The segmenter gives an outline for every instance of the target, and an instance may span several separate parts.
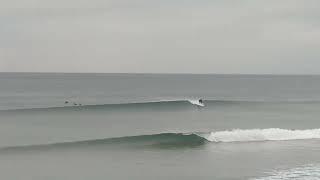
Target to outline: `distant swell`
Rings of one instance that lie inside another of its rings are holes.
[[[18,111],[49,110],[60,110],[81,109],[120,109],[125,108],[123,109],[130,108],[151,108],[155,106],[159,107],[170,108],[180,108],[194,106],[192,107],[199,106],[205,106],[201,104],[200,104],[198,100],[187,99],[185,100],[161,100],[157,101],[139,102],[126,103],[112,104],[83,104],[82,102],[81,106],[77,105],[69,104],[64,104],[63,106],[41,107],[28,108],[8,109],[4,109],[0,110],[1,111]],[[205,102],[229,102],[227,101],[219,101],[212,100],[208,101]]]
[[[316,104],[320,104],[320,101],[255,101],[233,100],[205,100],[204,98],[203,104],[199,103],[199,99],[175,99],[171,100],[160,100],[154,101],[136,102],[113,104],[88,104],[82,103],[81,106],[77,105],[73,105],[72,103],[66,104],[63,103],[62,106],[37,107],[29,108],[7,109],[0,110],[1,111],[18,111],[51,110],[63,110],[82,109],[86,109],[90,110],[95,109],[108,109],[112,110],[116,109],[139,108],[149,108],[154,110],[154,107],[160,108],[175,109],[191,108],[205,106],[211,106],[211,107],[215,106],[238,105],[243,105],[262,104],[266,104],[266,103],[271,105],[280,103],[291,104],[311,104],[309,103]]]
[[[320,129],[298,130],[293,130],[274,128],[268,129],[253,129],[243,130],[239,129],[227,131],[220,131],[208,133],[167,133],[146,135],[111,138],[91,140],[71,142],[64,142],[51,144],[20,146],[8,147],[0,148],[0,152],[6,151],[25,150],[42,150],[56,148],[90,148],[98,146],[116,147],[135,148],[177,148],[194,147],[206,144],[211,142],[216,143],[248,142],[259,141],[278,141],[297,140],[320,139]]]

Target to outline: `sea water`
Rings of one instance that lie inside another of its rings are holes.
[[[320,179],[320,76],[232,75],[150,74],[71,74],[37,73],[0,73],[0,179],[25,179],[29,180],[56,179],[78,180],[83,179],[99,180],[104,179],[262,179]],[[203,108],[197,103],[200,98],[204,100]]]

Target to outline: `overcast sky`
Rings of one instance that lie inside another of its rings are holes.
[[[320,74],[320,0],[238,0],[145,0],[0,0],[0,71],[47,72],[107,72],[166,73],[233,73],[256,74]]]

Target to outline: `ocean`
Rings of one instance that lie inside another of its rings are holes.
[[[141,180],[160,179],[188,180],[198,179],[239,180],[237,179],[260,180],[295,179],[300,180],[320,179],[320,76],[312,75],[223,75],[213,74],[207,75],[185,74],[70,74],[48,73],[0,73],[0,179],[21,180],[62,180],[96,180],[109,179],[120,180],[137,179]],[[204,107],[196,105],[199,98],[204,100]]]

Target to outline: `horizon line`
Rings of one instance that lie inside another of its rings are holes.
[[[277,73],[271,74],[273,73],[239,73],[183,73],[163,72],[53,72],[33,71],[0,71],[0,73],[5,73],[30,74],[34,73],[32,74],[135,74],[140,75],[138,74],[144,75],[142,74],[149,75],[147,74],[153,75],[151,74],[158,75],[259,75],[278,76],[319,76],[320,74],[307,74],[295,73],[297,74],[291,73]]]

